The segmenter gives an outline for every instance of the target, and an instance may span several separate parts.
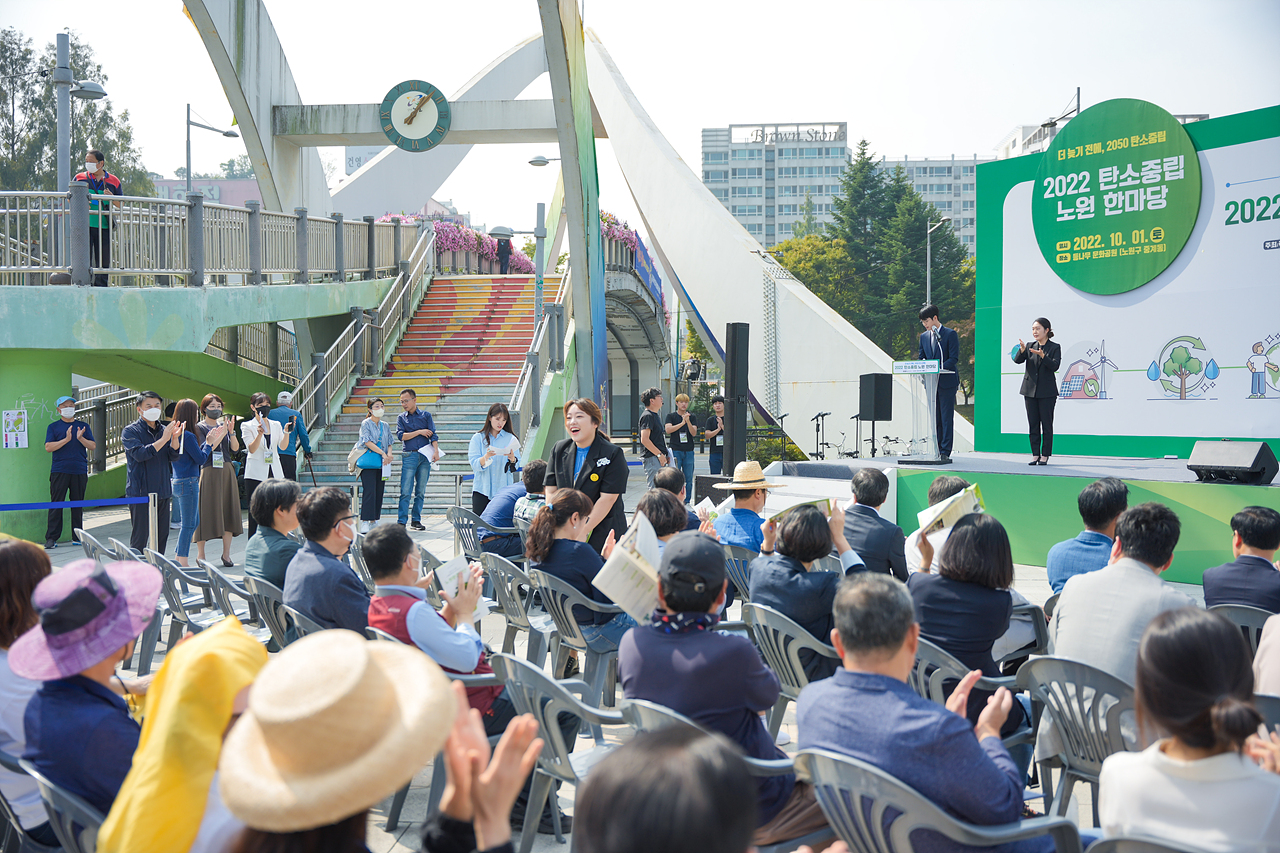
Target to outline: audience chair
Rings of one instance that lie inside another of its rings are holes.
[[[532,714],[539,722],[539,736],[545,741],[535,771],[519,844],[519,853],[530,853],[545,802],[555,796],[554,783],[558,781],[574,784],[577,792],[593,767],[617,745],[605,742],[602,730],[603,725],[617,726],[625,723],[621,713],[596,708],[579,700],[574,694],[584,695],[591,689],[581,680],[556,681],[541,669],[510,655],[498,654],[489,659],[496,675],[506,686],[507,692],[518,714]],[[590,749],[571,752],[564,742],[557,720],[559,712],[568,712],[582,719],[590,729],[595,743]],[[553,810],[557,841],[563,842],[558,804]]]
[[[919,830],[929,830],[941,834],[955,843],[979,847],[992,847],[1026,839],[1049,836],[1053,841],[1056,853],[1081,853],[1081,842],[1076,824],[1064,817],[1040,817],[1006,825],[982,826],[960,821],[890,774],[868,763],[827,750],[808,749],[799,751],[795,759],[797,775],[813,784],[819,804],[836,835],[853,850],[862,853],[914,853],[912,834]]]
[[[245,575],[244,580],[247,589],[253,597],[259,614],[268,628],[275,643],[282,649],[289,643],[288,633],[289,625],[287,616],[284,611],[283,592],[280,588],[263,579],[250,575]]]
[[[1077,661],[1051,657],[1033,659],[1019,669],[1016,688],[1028,690],[1033,700],[1043,705],[1053,722],[1063,746],[1057,758],[1062,764],[1062,775],[1055,795],[1052,789],[1049,762],[1040,762],[1040,776],[1047,812],[1050,808],[1059,816],[1065,815],[1075,784],[1084,780],[1092,786],[1094,826],[1098,825],[1098,778],[1104,760],[1112,754],[1130,749],[1122,734],[1121,715],[1134,710],[1134,691],[1131,686],[1104,671]]]
[[[811,571],[821,571],[839,574],[843,574],[843,569],[839,557],[828,555],[819,559],[812,564]]]
[[[166,596],[162,592],[152,619],[140,637],[137,645],[138,663],[136,672],[140,677],[149,674],[155,651],[162,629],[164,616],[171,613],[171,607]],[[208,591],[202,588],[192,592],[184,583],[180,583],[179,598],[184,608],[196,612],[205,607],[211,606]],[[177,565],[148,548],[144,555],[145,560],[159,571],[164,578],[167,565]],[[171,634],[174,629],[171,617]]]
[[[543,611],[531,611],[528,605],[532,598],[533,584],[527,575],[512,562],[498,555],[486,553],[479,559],[489,578],[506,623],[506,629],[501,651],[508,654],[514,654],[516,637],[520,631],[528,632],[526,659],[541,668],[547,658],[548,648],[552,650],[554,662],[559,651],[559,634],[551,615]]]
[[[944,649],[920,637],[915,662],[909,677],[910,686],[920,696],[945,706],[950,694],[958,682],[971,670]],[[990,677],[983,676],[975,683],[974,688],[993,692],[1002,686],[1016,693],[1019,688],[1016,676]],[[1021,727],[1002,740],[1006,747],[1022,744],[1034,743],[1036,731],[1034,720],[1028,725]]]
[[[298,527],[286,534],[286,535],[296,542],[302,545],[306,545],[306,539],[300,527]]]
[[[83,529],[77,528],[72,531],[79,540],[87,558],[102,562],[114,562],[117,558],[112,550],[104,546],[93,536]]]
[[[1280,696],[1267,694],[1254,694],[1253,701],[1255,707],[1263,717],[1268,730],[1275,730],[1280,731]]]
[[[737,591],[740,602],[745,604],[750,602],[749,589],[749,568],[751,561],[758,557],[758,553],[745,548],[725,544],[721,546],[725,552],[726,568],[727,574]]]
[[[31,838],[22,827],[19,819],[6,798],[0,793],[0,808],[8,825],[6,832],[0,839],[4,840],[0,848],[5,853],[56,853],[60,848],[43,845]],[[20,775],[27,775],[16,757],[0,750],[0,766],[12,773]]]
[[[781,689],[780,697],[768,715],[769,734],[776,740],[788,704],[797,698],[809,681],[799,657],[801,650],[809,650],[821,656],[840,661],[833,647],[815,638],[805,629],[777,610],[761,604],[745,603],[742,608],[743,619],[751,626],[751,632],[766,663],[779,678]]]
[[[470,560],[479,560],[483,552],[479,542],[477,527],[483,527],[484,523],[480,517],[468,510],[455,506],[448,509],[446,514],[448,520],[453,526],[460,542],[463,551]],[[515,528],[498,528],[494,533],[517,533]]]
[[[621,607],[591,600],[560,578],[539,570],[532,570],[529,575],[556,627],[559,638],[559,643],[552,672],[560,674],[567,663],[570,648],[584,655],[582,675],[590,691],[583,699],[596,706],[613,706],[616,689],[617,649],[598,653],[589,647],[579,625],[573,615],[573,606],[581,606],[595,613],[616,614],[625,612]]]
[[[325,629],[324,627],[303,613],[287,605],[282,605],[283,612],[288,615],[294,626],[296,632],[299,638],[304,637],[308,635]]]
[[[1056,608],[1061,593],[1053,593],[1046,601],[1042,608],[1046,618],[1051,618]]]
[[[182,637],[185,630],[197,633],[222,621],[226,615],[220,611],[205,612],[198,604],[187,603],[178,584],[181,579],[202,590],[211,589],[212,582],[183,571],[182,567],[151,549],[145,551],[147,560],[161,572],[163,578],[162,593],[169,609],[170,625],[167,648],[171,650]]]
[[[265,644],[273,639],[270,629],[260,612],[252,594],[223,571],[207,561],[197,561],[205,570],[211,580],[215,602],[224,614],[236,616],[246,631],[257,640]],[[245,606],[236,607],[236,598],[245,602]]]
[[[1208,608],[1210,611],[1221,614],[1238,626],[1247,643],[1251,660],[1256,654],[1264,624],[1273,613],[1263,609],[1245,605],[1227,604],[1221,604]]]
[[[134,550],[127,544],[117,539],[108,537],[108,551],[113,554],[116,560],[126,562],[143,560],[143,555]]]
[[[1035,637],[1034,644],[1030,646],[1024,646],[1011,652],[995,662],[1000,664],[1006,661],[1028,656],[1042,656],[1048,654],[1050,640],[1046,613],[1040,606],[1032,604],[1016,605],[1012,610],[1012,617],[1024,616],[1028,617],[1034,631]]]
[[[523,554],[527,549],[527,538],[528,532],[531,526],[531,522],[527,520],[514,517],[513,522],[515,528],[519,533],[521,540]]]
[[[1167,840],[1138,836],[1124,836],[1097,840],[1087,848],[1090,853],[1206,853],[1205,849],[1178,844]]]
[[[364,560],[362,552],[363,534],[358,534],[351,543],[349,550],[349,565],[361,580],[370,595],[374,594],[376,585]]]
[[[424,577],[429,573],[434,571],[444,563],[422,545],[418,545],[421,562],[420,576]],[[432,585],[424,590],[427,602],[439,613],[445,603],[439,594],[440,585],[437,581],[433,581]]]
[[[94,853],[98,831],[105,817],[82,799],[51,782],[26,760],[19,760],[20,767],[36,781],[53,829],[65,853]]]

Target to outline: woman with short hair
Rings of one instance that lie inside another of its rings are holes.
[[[245,493],[251,504],[253,494],[262,482],[272,479],[284,479],[283,465],[280,452],[288,440],[284,426],[268,417],[271,408],[270,399],[264,392],[255,392],[250,399],[252,417],[242,423],[241,430],[248,452],[245,464],[244,481]],[[258,525],[250,513],[248,534],[253,537]]]
[[[1104,836],[1147,836],[1214,852],[1277,850],[1280,846],[1280,737],[1270,733],[1268,745],[1255,735],[1264,719],[1253,705],[1254,682],[1248,652],[1239,628],[1219,613],[1191,607],[1162,612],[1148,625],[1139,644],[1136,666],[1135,703],[1140,734],[1168,733],[1141,752],[1116,753],[1105,760],[1100,775],[1098,808]]]
[[[245,573],[265,580],[282,589],[285,584],[286,569],[293,557],[302,545],[288,535],[299,526],[297,515],[297,504],[301,495],[301,486],[292,480],[281,479],[264,482],[254,492],[250,505],[250,514],[258,524],[256,533],[249,539],[244,557]]]
[[[610,532],[619,537],[627,530],[623,496],[627,489],[628,468],[624,452],[600,429],[604,417],[600,409],[589,397],[567,401],[564,408],[565,432],[569,436],[555,444],[549,457],[545,481],[547,502],[552,504],[556,492],[565,489],[577,489],[592,501],[590,516],[586,521],[587,542],[598,552],[602,550]]]
[[[230,556],[232,537],[243,534],[243,523],[239,488],[232,456],[241,450],[235,429],[237,418],[225,414],[223,401],[218,395],[210,393],[201,400],[200,409],[205,416],[197,425],[197,435],[202,442],[208,442],[209,433],[222,427],[226,430],[221,439],[211,443],[210,455],[202,464],[199,486],[199,520],[195,533],[198,560],[206,559],[205,546],[207,541],[221,537],[223,546],[221,560],[223,566],[229,568],[235,565]]]

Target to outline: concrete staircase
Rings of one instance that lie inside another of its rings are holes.
[[[367,416],[366,401],[377,396],[385,401],[387,423],[394,427],[402,389],[415,389],[419,408],[431,412],[445,457],[433,469],[427,485],[423,514],[442,514],[455,503],[456,474],[471,475],[467,454],[470,437],[482,428],[489,405],[496,402],[509,403],[533,335],[533,277],[499,276],[435,277],[382,377],[359,379],[337,420],[326,432],[315,454],[314,467],[318,484],[352,488],[359,478],[347,473],[346,456],[357,440],[360,422]],[[394,520],[398,508],[401,444],[393,448],[395,460],[384,498],[383,518]],[[470,508],[470,482],[462,483],[462,506]],[[310,475],[303,475],[304,486],[310,486]]]

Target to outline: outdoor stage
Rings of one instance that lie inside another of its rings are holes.
[[[1130,487],[1129,505],[1150,501],[1163,502],[1178,513],[1183,528],[1173,564],[1164,577],[1171,581],[1199,584],[1203,570],[1232,560],[1230,517],[1245,505],[1262,505],[1280,510],[1280,483],[1264,486],[1197,482],[1185,459],[1055,456],[1047,466],[1028,466],[1029,454],[958,452],[950,465],[901,465],[895,456],[820,462],[772,463],[765,475],[786,487],[778,493],[810,492],[849,495],[848,479],[858,467],[875,466],[890,476],[893,492],[883,512],[909,533],[918,527],[915,514],[927,506],[927,491],[934,478],[942,474],[956,475],[979,485],[987,511],[1001,520],[1009,532],[1015,563],[1043,566],[1050,546],[1078,534],[1083,527],[1077,509],[1077,493],[1092,480],[1107,476],[1119,477]],[[825,482],[820,486],[799,483],[812,477]]]

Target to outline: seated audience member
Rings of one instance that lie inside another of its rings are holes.
[[[1017,823],[1023,812],[1024,779],[1001,741],[1000,730],[1014,702],[1007,689],[1000,688],[973,725],[964,718],[969,691],[981,673],[971,670],[943,707],[916,694],[908,685],[920,634],[911,597],[903,583],[877,573],[863,572],[843,579],[835,601],[835,627],[830,638],[844,664],[831,678],[811,683],[802,691],[796,706],[800,749],[819,748],[841,753],[871,764],[887,772],[960,820],[980,825]],[[1046,851],[1054,849],[1050,838],[1037,838],[1002,847],[1007,851]],[[931,833],[927,849],[940,853],[973,849]]]
[[[614,603],[591,583],[605,561],[586,541],[591,532],[587,526],[594,503],[584,494],[574,489],[558,488],[552,502],[539,510],[527,536],[527,567],[531,570],[540,570],[563,580],[591,600],[606,604]],[[574,605],[573,614],[591,649],[601,652],[613,651],[625,633],[637,623],[626,613],[595,613],[580,605]],[[606,539],[605,552],[611,551],[611,541]]]
[[[1268,617],[1261,634],[1257,651],[1254,658],[1253,669],[1255,680],[1255,693],[1274,695],[1280,695],[1280,615]]]
[[[944,527],[933,531],[928,535],[927,540],[931,558],[927,564],[922,557],[919,541],[920,533],[919,528],[906,537],[904,550],[909,574],[922,571],[927,572],[934,570],[933,562],[945,543],[951,531],[951,527]],[[931,507],[959,493],[971,485],[962,478],[954,475],[939,475],[931,484],[927,494],[928,506]]]
[[[880,515],[879,509],[887,499],[889,491],[889,480],[880,469],[867,467],[857,470],[852,478],[851,487],[856,502],[845,509],[845,538],[850,546],[864,560],[867,571],[891,574],[905,582],[908,576],[905,552],[905,536],[898,525]]]
[[[683,504],[687,500],[687,484],[685,476],[678,467],[670,466],[661,469],[655,474],[654,483],[655,488],[665,490],[677,496]],[[697,530],[701,524],[701,520],[695,511],[690,508],[686,508],[687,515],[684,530]]]
[[[636,506],[636,511],[642,514],[649,520],[658,538],[660,555],[668,541],[677,534],[685,531],[687,523],[688,509],[681,499],[674,493],[660,487],[656,486],[641,497]],[[668,467],[659,470],[654,479],[664,471],[673,470],[679,473],[677,469]]]
[[[957,658],[967,669],[980,671],[985,677],[1000,677],[1001,671],[992,654],[993,645],[1009,630],[1013,604],[1010,588],[1014,574],[1010,543],[1006,530],[996,518],[986,514],[972,513],[964,516],[955,524],[938,560],[938,572],[913,574],[908,583],[921,636]],[[991,695],[990,691],[971,689],[965,714],[969,721],[976,724]],[[1005,721],[1001,736],[1007,736],[1029,722],[1029,708],[1017,701]],[[1030,745],[1019,745],[1011,752],[1018,767],[1024,774],[1031,761]]]
[[[362,545],[365,562],[377,586],[369,608],[369,624],[407,644],[417,646],[448,672],[460,674],[490,674],[494,671],[486,659],[483,642],[472,625],[481,593],[483,574],[479,564],[473,562],[466,573],[460,576],[456,591],[441,590],[446,607],[439,614],[426,602],[423,590],[430,580],[421,576],[421,560],[418,548],[403,526],[396,524],[378,525],[365,536]],[[499,736],[516,715],[513,703],[504,687],[500,684],[466,688],[469,705],[480,713],[486,736]],[[561,732],[567,746],[572,750],[580,721],[573,715],[561,714]],[[551,812],[549,803],[542,821],[546,832],[551,832]],[[526,791],[515,820],[522,821],[528,796]]]
[[[257,530],[247,543],[244,560],[245,573],[264,580],[282,589],[285,587],[286,569],[302,545],[288,535],[299,526],[298,511],[301,488],[295,481],[286,479],[269,479],[256,488],[250,501],[250,513],[257,523]]]
[[[136,641],[154,615],[162,583],[161,575],[151,566],[135,562],[100,565],[89,559],[77,560],[40,581],[32,596],[32,604],[41,621],[12,643],[7,660],[15,675],[43,682],[29,702],[24,719],[26,743],[23,755],[49,780],[81,798],[103,814],[107,814],[130,768],[139,739],[140,727],[131,717],[125,700],[112,686],[117,665],[131,658]]]
[[[1222,604],[1246,605],[1280,613],[1280,568],[1273,562],[1280,545],[1280,512],[1268,507],[1248,506],[1231,518],[1233,562],[1205,570],[1203,574],[1205,606],[1210,607]]]
[[[1127,509],[1117,520],[1110,564],[1101,569],[1072,577],[1065,585],[1050,624],[1051,655],[1076,660],[1102,670],[1128,684],[1134,684],[1138,644],[1147,625],[1159,613],[1192,605],[1192,600],[1158,577],[1171,565],[1180,533],[1180,522],[1175,512],[1160,503],[1148,502]],[[1048,714],[1041,721],[1035,752],[1037,762],[1058,754],[1061,742]]]
[[[1141,752],[1119,752],[1105,759],[1101,772],[1098,804],[1101,827],[1106,836],[1140,836],[1163,839],[1207,851],[1275,850],[1280,843],[1280,779],[1273,755],[1255,734],[1264,718],[1252,705],[1254,686],[1247,648],[1238,628],[1221,615],[1190,607],[1158,614],[1143,634],[1136,661],[1135,708],[1143,734],[1168,733]],[[1273,747],[1280,742],[1273,734]]]
[[[224,806],[218,791],[217,766],[224,738],[247,706],[250,685],[269,658],[264,647],[246,633],[237,618],[231,617],[176,646],[166,657],[147,695],[147,711],[133,764],[98,835],[97,853],[140,853],[144,851],[173,851],[177,853],[222,853],[244,826]]]
[[[16,639],[40,621],[32,603],[32,595],[38,583],[52,572],[50,560],[45,550],[31,542],[15,539],[2,539],[0,543],[0,750],[16,758],[22,755],[25,748],[24,713],[31,698],[40,686],[39,682],[17,675],[9,666],[9,650]],[[0,791],[19,821],[24,832],[36,842],[52,847],[60,845],[50,824],[35,782],[30,776],[0,768]]]
[[[325,630],[292,643],[262,668],[248,698],[248,707],[224,741],[219,761],[219,793],[228,810],[246,826],[230,849],[234,853],[265,851],[330,851],[334,853],[364,853],[368,810],[405,785],[442,747],[458,711],[458,699],[443,672],[426,654],[398,643],[370,642],[350,630]]]
[[[626,698],[651,701],[676,711],[736,742],[748,756],[763,759],[782,758],[759,713],[773,707],[780,693],[778,677],[766,667],[749,639],[711,630],[718,621],[728,581],[722,547],[707,534],[689,532],[677,535],[665,549],[660,567],[659,608],[654,612],[652,623],[627,632],[619,649],[618,670]],[[758,822],[753,844],[772,844],[814,832],[827,825],[810,786],[791,774],[757,779]]]
[[[368,591],[352,569],[340,560],[356,537],[357,517],[352,513],[349,494],[338,488],[331,486],[310,490],[298,501],[297,516],[307,543],[297,551],[287,568],[284,590],[284,603],[309,617],[325,628],[347,628],[363,635],[367,622],[370,597]]]
[[[477,526],[477,533],[482,551],[496,554],[510,560],[520,560],[523,552],[523,544],[519,533],[494,533],[497,528],[514,528],[514,509],[519,500],[527,496],[526,484],[522,480],[502,487],[491,497],[480,517],[487,526]]]
[[[714,527],[722,544],[740,547],[759,553],[763,539],[761,528],[764,520],[760,514],[764,509],[769,489],[778,486],[766,481],[758,462],[748,460],[737,464],[731,482],[714,485],[716,489],[732,491],[735,503],[733,509],[715,518]]]
[[[547,467],[546,462],[540,459],[536,459],[526,463],[522,473],[522,481],[526,490],[525,496],[517,500],[512,512],[513,522],[517,520],[531,524],[536,512],[546,503],[544,482]]]
[[[833,626],[832,609],[838,584],[844,573],[860,569],[863,562],[844,540],[844,513],[837,507],[829,518],[816,506],[809,504],[795,507],[784,514],[776,523],[767,521],[763,527],[764,539],[761,555],[749,564],[750,601],[776,609],[797,623],[820,642],[827,643]],[[798,655],[810,681],[829,677],[836,671],[837,662],[803,649]],[[814,570],[813,564],[830,553],[834,547],[840,554],[842,573]]]
[[[1074,538],[1055,544],[1048,553],[1046,566],[1049,583],[1054,593],[1060,593],[1070,577],[1102,569],[1110,562],[1117,520],[1127,507],[1128,488],[1123,481],[1113,477],[1107,477],[1098,480],[1085,487],[1078,496],[1078,510],[1086,528]]]

